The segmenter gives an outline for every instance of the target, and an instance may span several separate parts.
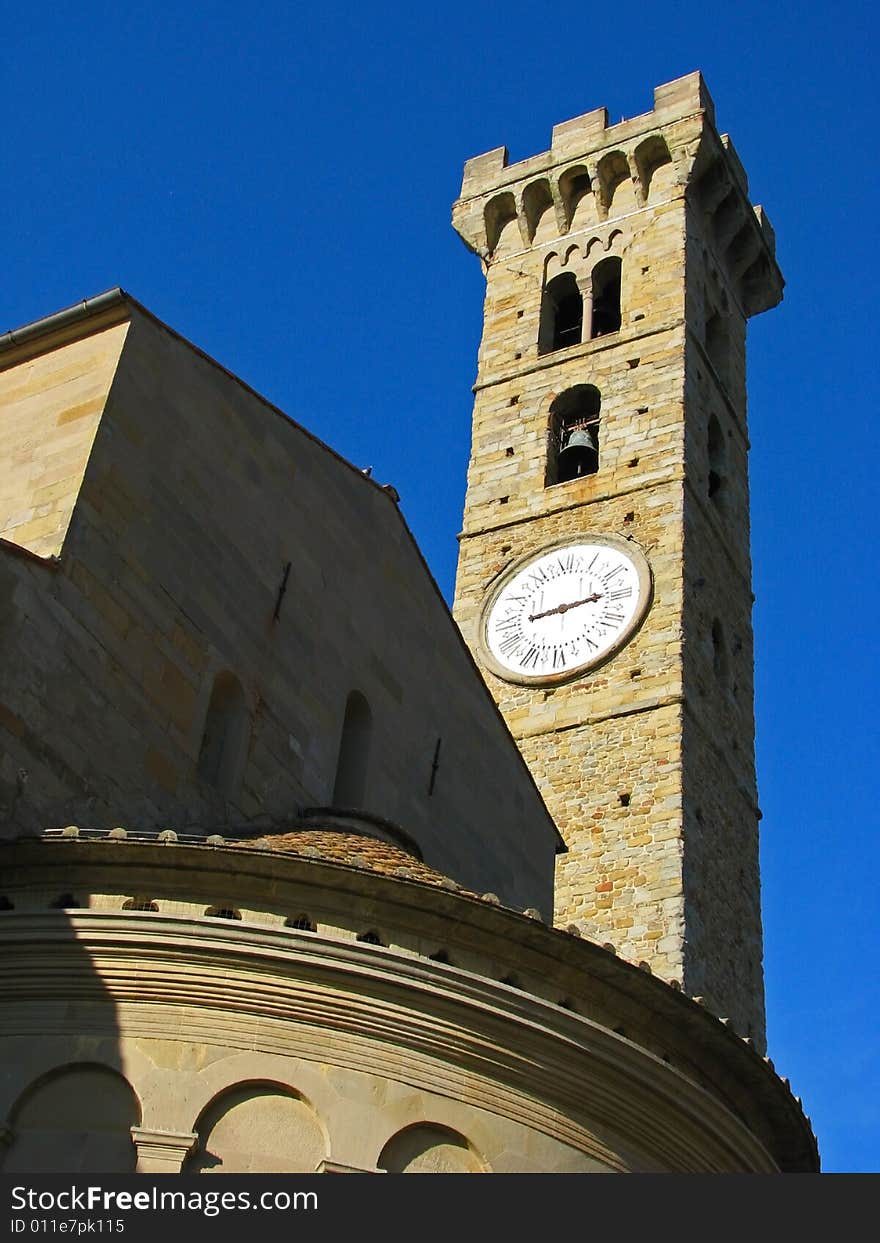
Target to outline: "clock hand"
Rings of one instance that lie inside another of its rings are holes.
[[[570,610],[580,606],[586,603],[595,602],[603,598],[602,593],[595,593],[579,600],[568,603],[564,603],[552,609],[537,613],[529,616],[528,620],[531,622],[552,615],[559,614],[563,614]]]

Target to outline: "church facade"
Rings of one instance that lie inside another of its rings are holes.
[[[550,152],[510,167],[502,149],[468,162],[453,224],[485,265],[487,300],[453,622],[402,518],[395,493],[348,464],[118,289],[0,337],[0,638],[0,905],[2,992],[0,1166],[4,1171],[282,1172],[813,1171],[819,1162],[808,1120],[765,1054],[753,727],[744,322],[782,297],[769,222],[748,201],[745,175],[698,74],[657,89],[653,112],[609,128],[603,109],[555,128]]]

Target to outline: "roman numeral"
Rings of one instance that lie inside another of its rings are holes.
[[[630,585],[629,587],[617,589],[609,593],[609,600],[615,600],[631,597],[633,588]]]
[[[539,650],[536,646],[531,646],[520,660],[521,667],[525,668],[530,665],[535,666],[537,665]]]
[[[499,645],[500,652],[509,657],[519,646],[523,636],[521,631],[517,631],[516,633],[505,638]]]

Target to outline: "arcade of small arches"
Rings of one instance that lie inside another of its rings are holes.
[[[587,159],[528,182],[520,189],[502,191],[492,196],[485,205],[483,219],[487,256],[493,256],[501,250],[514,250],[643,208],[669,192],[674,182],[674,164],[663,135],[655,134],[647,137],[630,150],[615,149],[596,159]]]
[[[190,1130],[161,1128],[153,1114],[153,1127],[143,1127],[144,1109],[139,1095],[127,1076],[100,1062],[67,1062],[39,1076],[18,1095],[5,1127],[0,1128],[0,1171],[6,1173],[74,1172],[84,1170],[95,1173],[178,1172],[193,1174],[348,1172],[352,1167],[339,1167],[333,1160],[332,1127],[308,1098],[293,1086],[273,1079],[232,1082],[215,1092],[193,1115]],[[457,1130],[430,1117],[413,1121],[375,1139],[373,1162],[357,1172],[422,1173],[486,1173],[490,1169],[468,1138]]]

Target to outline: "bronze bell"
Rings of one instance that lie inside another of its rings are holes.
[[[568,480],[583,475],[594,473],[598,470],[598,442],[595,428],[588,427],[572,430],[566,437],[558,459],[558,473],[560,481]]]

